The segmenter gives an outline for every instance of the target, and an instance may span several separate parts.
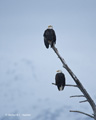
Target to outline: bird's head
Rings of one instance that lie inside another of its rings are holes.
[[[54,26],[50,25],[49,24],[48,29],[53,29],[53,27]]]
[[[55,71],[58,73],[62,73],[62,71],[60,70]]]

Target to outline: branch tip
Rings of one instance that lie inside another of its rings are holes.
[[[75,110],[70,110],[70,112],[75,112],[83,114],[92,118],[93,118],[95,117],[91,115],[84,112],[79,111]]]
[[[79,103],[88,102],[88,100],[83,100],[85,101],[79,101]]]
[[[70,98],[75,97],[86,97],[83,95],[73,95],[75,96],[70,96]]]

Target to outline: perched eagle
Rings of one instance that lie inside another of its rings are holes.
[[[55,31],[54,31],[52,26],[50,24],[47,29],[45,31],[43,35],[44,37],[44,43],[47,49],[49,48],[49,43],[51,46],[52,47],[55,43],[56,45],[56,38]]]
[[[58,70],[56,75],[55,78],[55,83],[56,84],[52,83],[57,86],[58,90],[61,91],[64,89],[65,85],[65,76],[62,72],[61,70]]]

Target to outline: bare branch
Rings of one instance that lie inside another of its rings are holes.
[[[67,84],[64,86],[75,87],[79,87],[77,85],[73,85]],[[52,85],[57,85],[54,83],[52,83]]]
[[[67,84],[64,86],[75,87],[79,87],[76,85]]]
[[[67,84],[64,86],[75,87],[79,87],[77,85],[73,85]],[[55,85],[57,84],[53,83],[51,84]]]
[[[53,83],[51,84],[55,85],[57,84]]]
[[[94,113],[94,119],[96,120],[96,106],[94,102],[88,93],[83,86],[79,80],[76,76],[68,66],[65,61],[60,55],[56,47],[55,48],[54,44],[52,48],[57,55],[61,62],[62,62],[63,66],[67,71],[73,79],[74,81],[77,85],[80,90],[84,95],[88,101],[92,108]]]
[[[75,97],[86,97],[83,95],[73,95],[75,96],[70,96],[70,98]]]
[[[93,118],[95,117],[91,115],[84,112],[74,110],[70,110],[70,112],[75,112],[83,114],[88,116],[92,118]]]
[[[78,103],[88,102],[88,100],[83,100],[85,101],[81,101]]]

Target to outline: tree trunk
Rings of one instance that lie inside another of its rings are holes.
[[[52,48],[57,55],[58,57],[61,61],[63,65],[63,66],[71,76],[77,85],[80,90],[84,95],[84,96],[87,100],[91,106],[94,114],[93,113],[94,117],[93,115],[94,120],[96,120],[96,106],[94,102],[88,93],[80,82],[78,78],[76,76],[68,66],[65,61],[60,55],[56,47],[54,45]],[[79,113],[80,113],[80,112],[79,111]],[[81,113],[82,113],[82,112],[81,111]]]

